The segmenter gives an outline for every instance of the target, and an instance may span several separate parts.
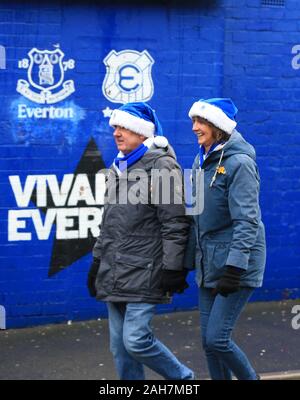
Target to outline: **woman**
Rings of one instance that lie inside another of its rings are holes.
[[[196,101],[188,112],[193,124],[193,131],[197,137],[200,148],[193,165],[193,177],[198,168],[203,174],[204,186],[199,195],[203,196],[204,206],[202,213],[195,216],[186,258],[186,268],[196,266],[199,289],[199,299],[201,323],[202,341],[208,364],[211,379],[228,380],[232,378],[232,373],[240,380],[257,380],[258,376],[246,356],[231,338],[232,331],[240,314],[251,296],[255,288],[261,286],[265,264],[265,236],[259,204],[259,176],[253,147],[237,132],[235,117],[238,111],[231,99],[221,98]],[[196,180],[193,181],[193,192],[195,193]]]

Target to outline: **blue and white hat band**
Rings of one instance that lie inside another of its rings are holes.
[[[113,112],[109,121],[109,125],[113,127],[116,126],[120,126],[130,130],[140,135],[147,137],[153,137],[155,133],[155,124],[150,121],[146,121],[146,120],[133,115],[120,109],[113,110]]]
[[[205,119],[220,129],[230,134],[232,133],[236,126],[237,122],[227,116],[225,112],[222,111],[222,109],[212,104],[200,100],[194,103],[191,108],[188,115],[192,118],[197,116]]]

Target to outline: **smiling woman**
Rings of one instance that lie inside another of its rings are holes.
[[[231,380],[233,372],[238,379],[249,380],[257,380],[257,375],[246,356],[231,339],[231,333],[240,314],[256,287],[261,287],[265,264],[265,235],[258,201],[259,195],[259,175],[255,160],[255,152],[253,148],[235,128],[237,124],[235,120],[237,109],[230,99],[214,98],[206,100],[202,99],[194,103],[189,112],[193,125],[192,129],[197,136],[200,149],[193,166],[193,177],[198,169],[203,175],[204,184],[198,192],[204,200],[204,206],[202,212],[194,216],[194,227],[191,231],[186,260],[186,267],[196,267],[199,290],[199,299],[201,322],[202,341],[212,379],[223,380]],[[193,192],[197,192],[196,179],[193,183]]]
[[[218,128],[205,119],[197,116],[192,117],[193,126],[192,129],[197,136],[199,145],[203,145],[207,154],[208,149],[209,150],[213,143],[217,142],[219,143],[223,143],[229,140],[230,136],[228,133]]]
[[[192,117],[193,125],[192,129],[197,136],[199,145],[200,145],[204,146],[205,150],[206,153],[214,142],[213,131],[212,127],[208,124],[206,120],[197,116]]]

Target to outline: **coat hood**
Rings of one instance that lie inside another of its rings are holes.
[[[176,161],[176,157],[175,152],[172,146],[168,143],[167,143],[165,147],[159,146],[157,146],[154,142],[152,145],[142,158],[142,162],[145,164],[151,163],[159,158],[163,156],[167,156],[172,158]]]
[[[245,154],[252,158],[254,160],[256,159],[256,155],[254,147],[246,141],[240,133],[236,130],[234,130],[230,138],[223,148],[224,152],[224,158],[237,154]]]
[[[208,164],[212,162],[220,162],[225,159],[233,155],[244,154],[248,156],[255,161],[256,159],[256,153],[254,147],[246,141],[240,133],[236,130],[234,130],[228,141],[224,145],[220,145],[216,147],[216,148],[209,156],[205,161],[205,164]],[[198,155],[196,159],[197,164],[199,162]]]

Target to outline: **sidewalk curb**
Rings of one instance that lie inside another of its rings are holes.
[[[300,380],[300,370],[295,370],[293,371],[286,371],[278,372],[264,373],[260,374],[261,378],[261,380]]]
[[[284,371],[265,373],[261,373],[259,374],[260,378],[260,380],[300,380],[300,370],[294,370],[292,371]],[[233,376],[233,380],[237,380],[237,378]],[[206,378],[205,380],[211,380],[210,378]]]

